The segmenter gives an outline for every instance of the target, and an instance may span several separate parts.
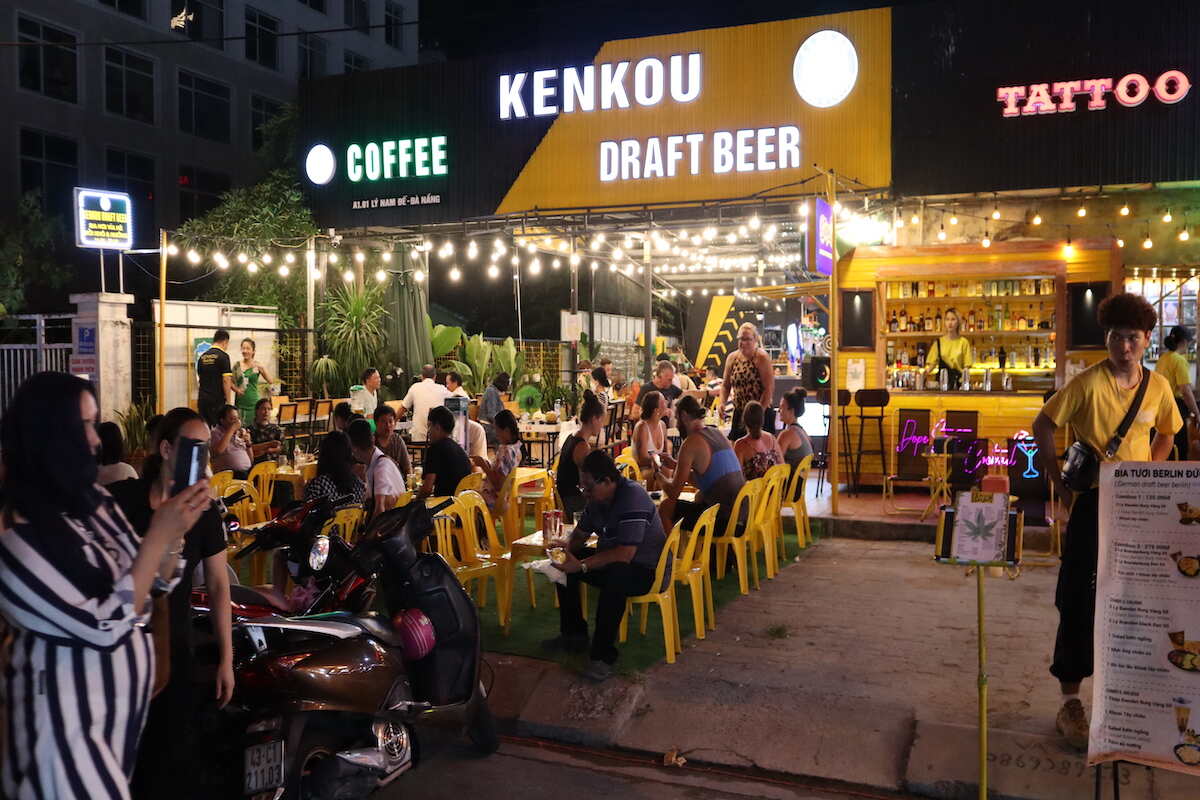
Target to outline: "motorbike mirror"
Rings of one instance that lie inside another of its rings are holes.
[[[323,568],[327,560],[329,553],[329,537],[325,535],[320,535],[315,538],[309,557],[309,566],[313,571],[318,572]]]

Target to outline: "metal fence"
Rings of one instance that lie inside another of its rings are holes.
[[[0,327],[0,416],[4,413],[17,389],[23,381],[37,372],[49,370],[67,372],[72,351],[72,314],[33,314],[7,316]]]

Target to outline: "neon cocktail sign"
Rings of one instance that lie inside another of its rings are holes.
[[[1076,96],[1087,97],[1086,107],[1090,111],[1099,111],[1108,108],[1106,95],[1111,95],[1121,106],[1132,107],[1140,105],[1152,94],[1162,104],[1175,104],[1184,99],[1190,91],[1190,80],[1181,70],[1173,69],[1164,72],[1152,82],[1145,75],[1130,73],[1116,81],[1112,78],[1095,78],[999,87],[996,94],[997,101],[1003,103],[1002,116],[1009,117],[1070,113],[1077,110]]]
[[[1033,479],[1040,477],[1041,473],[1036,464],[1037,444],[1026,430],[1018,430],[1013,437],[1014,443],[1011,449],[998,444],[992,445],[991,452],[987,452],[986,441],[973,438],[963,455],[962,468],[966,473],[974,475],[991,466],[1011,467],[1019,463],[1018,453],[1025,458],[1025,468],[1022,478]],[[909,455],[918,456],[926,452],[935,439],[949,437],[957,438],[974,436],[971,429],[948,428],[943,417],[937,421],[929,433],[918,433],[916,419],[906,419],[901,430],[896,452],[902,455],[909,451]]]

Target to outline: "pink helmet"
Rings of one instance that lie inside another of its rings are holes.
[[[404,660],[413,661],[422,659],[432,651],[436,643],[436,638],[434,628],[428,617],[419,608],[410,608],[397,613],[392,620],[393,628],[399,633]]]

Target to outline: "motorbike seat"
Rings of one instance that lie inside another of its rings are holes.
[[[357,615],[346,612],[335,612],[322,615],[323,619],[340,622],[358,627],[368,635],[392,647],[402,647],[402,642],[398,633],[387,620],[374,613]]]
[[[277,613],[283,613],[283,610],[277,608],[274,602],[267,596],[248,586],[239,584],[230,584],[231,601],[242,606],[259,607],[273,610]]]

